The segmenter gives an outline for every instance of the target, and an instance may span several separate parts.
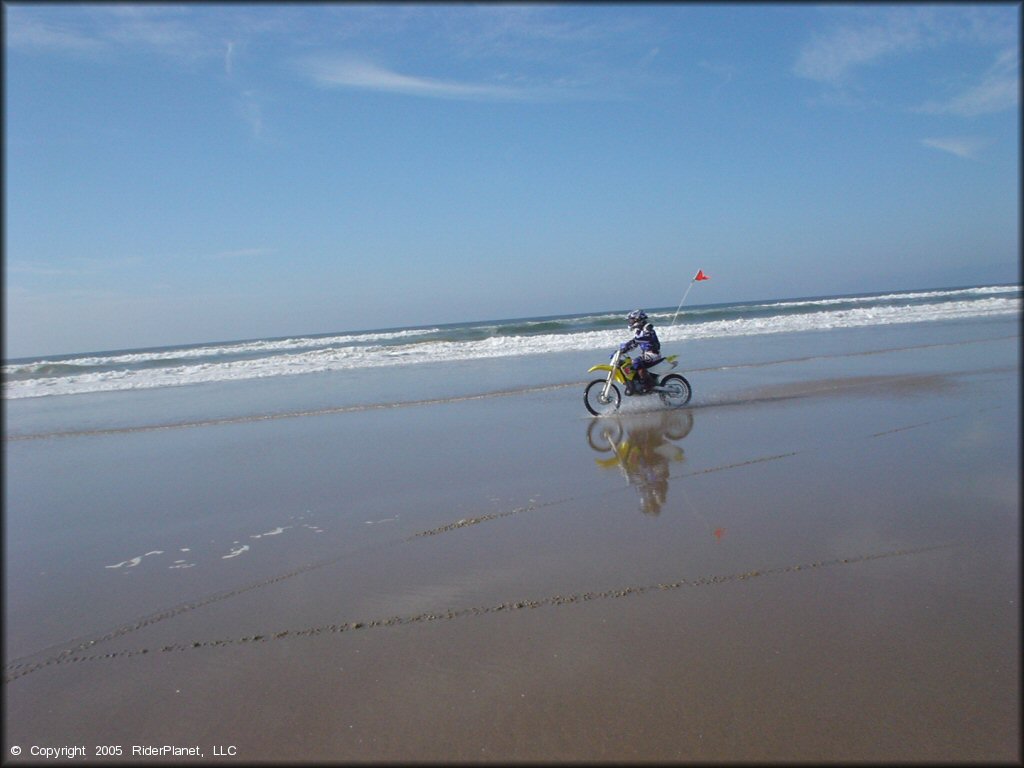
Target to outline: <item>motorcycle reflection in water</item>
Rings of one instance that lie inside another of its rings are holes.
[[[611,416],[591,421],[587,429],[587,442],[593,450],[612,455],[594,461],[602,468],[619,468],[629,484],[636,489],[640,497],[640,511],[653,516],[659,515],[667,497],[671,463],[685,461],[684,450],[670,441],[685,439],[693,427],[693,416],[690,411],[674,410],[650,412],[627,416]]]

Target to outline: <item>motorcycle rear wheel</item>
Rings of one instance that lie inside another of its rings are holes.
[[[684,406],[690,401],[692,394],[692,390],[688,381],[682,376],[678,374],[669,374],[661,378],[660,386],[666,390],[659,393],[661,400],[665,405],[676,408]]]
[[[619,407],[621,400],[621,395],[618,389],[614,384],[610,385],[609,392],[606,399],[601,396],[606,383],[606,379],[596,379],[586,386],[584,397],[584,403],[587,409],[592,415],[599,416],[614,413]]]

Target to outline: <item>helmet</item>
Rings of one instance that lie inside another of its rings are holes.
[[[630,328],[634,329],[641,328],[649,320],[647,315],[642,309],[636,309],[628,314],[626,319]]]

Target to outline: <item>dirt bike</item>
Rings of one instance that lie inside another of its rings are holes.
[[[595,416],[611,414],[618,410],[622,396],[616,383],[621,384],[627,396],[658,394],[663,404],[676,408],[686,405],[690,400],[692,392],[689,382],[680,374],[664,372],[675,368],[678,363],[678,354],[665,357],[647,369],[650,374],[650,386],[645,387],[633,366],[632,358],[618,349],[611,357],[610,363],[592,366],[588,372],[607,371],[607,377],[589,382],[584,393],[584,403],[588,411]]]

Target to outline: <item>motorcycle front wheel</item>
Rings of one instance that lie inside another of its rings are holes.
[[[692,391],[689,382],[682,376],[678,374],[670,374],[662,377],[660,385],[665,391],[659,393],[662,401],[665,405],[676,408],[684,406],[689,402],[692,395]]]
[[[623,440],[623,429],[619,419],[602,419],[600,420],[592,420],[589,424],[587,430],[587,440],[590,447],[597,452],[609,452]]]
[[[603,397],[603,391],[606,383],[606,379],[598,379],[593,381],[586,387],[584,395],[584,403],[588,411],[595,416],[599,416],[614,413],[619,407],[621,400],[620,392],[614,384],[610,385],[607,397]]]

